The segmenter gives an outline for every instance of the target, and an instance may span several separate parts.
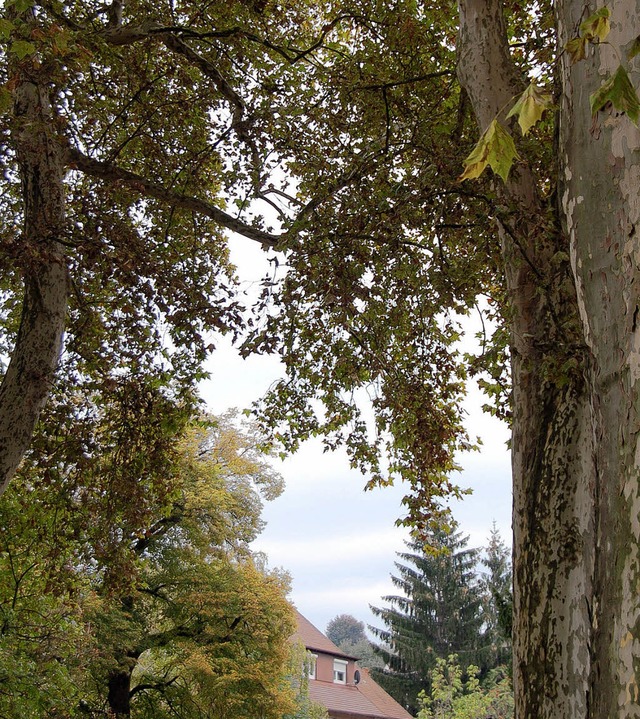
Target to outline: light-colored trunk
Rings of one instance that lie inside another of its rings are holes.
[[[38,80],[37,74],[19,70],[18,76],[20,80],[15,91],[15,106],[13,136],[21,173],[24,213],[23,233],[15,253],[15,260],[24,277],[24,291],[21,321],[10,363],[0,385],[0,494],[4,491],[29,446],[39,414],[50,392],[62,345],[66,317],[68,290],[68,271],[61,243],[64,230],[64,167],[62,149],[51,127],[52,120],[46,83]]]
[[[588,111],[588,97],[626,61],[625,51],[640,33],[640,1],[621,0],[611,4],[611,31],[606,44],[590,49],[587,59],[572,66],[563,57],[562,72],[563,88],[560,131],[563,218],[569,238],[584,334],[593,357],[591,381],[591,410],[596,462],[596,559],[594,580],[592,666],[590,692],[591,714],[594,719],[640,717],[640,326],[640,132],[625,115],[608,109],[592,120]],[[563,1],[556,3],[561,43],[572,37],[582,18],[583,3]],[[640,72],[630,72],[634,87],[640,88]],[[638,67],[637,60],[628,63],[629,69]]]

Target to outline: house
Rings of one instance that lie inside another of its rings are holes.
[[[297,628],[292,637],[292,641],[302,643],[311,656],[309,675],[309,696],[311,700],[326,707],[330,719],[411,719],[411,715],[372,679],[367,669],[360,669],[357,664],[357,658],[344,653],[312,624],[296,610]]]

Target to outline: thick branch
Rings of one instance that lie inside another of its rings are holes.
[[[130,691],[129,695],[130,699],[134,697],[137,694],[143,691],[147,691],[151,690],[156,691],[163,691],[169,687],[180,678],[176,676],[169,680],[152,683],[138,684]]]
[[[173,52],[181,55],[187,59],[189,63],[197,67],[203,74],[214,82],[218,90],[233,107],[233,119],[234,125],[240,122],[245,109],[243,100],[227,81],[214,64],[199,54],[184,41],[174,34],[168,33],[161,36],[163,42],[166,47]]]
[[[144,538],[136,540],[132,547],[137,556],[141,556],[153,541],[165,535],[171,529],[179,524],[184,517],[184,504],[178,504],[174,506],[174,510],[172,514],[159,520],[150,527],[145,534]]]
[[[588,692],[589,657],[586,647],[591,640],[591,621],[586,610],[592,599],[592,523],[587,508],[593,506],[592,486],[586,457],[590,457],[591,427],[588,390],[582,375],[588,365],[579,326],[576,292],[568,261],[557,261],[569,253],[568,240],[542,200],[533,170],[525,161],[513,168],[506,186],[495,185],[509,211],[499,213],[498,232],[501,238],[510,309],[513,408],[512,461],[514,488],[514,682],[517,717],[579,717]],[[510,55],[501,0],[460,0],[459,77],[470,99],[480,130],[484,130],[495,117],[503,121],[523,85]],[[580,372],[567,372],[560,383],[550,367],[562,367],[569,360],[579,366]],[[566,545],[577,549],[565,553]]]
[[[124,184],[132,190],[141,194],[164,202],[173,207],[192,211],[207,216],[225,228],[257,242],[266,247],[277,249],[283,235],[274,235],[247,224],[223,211],[210,202],[169,189],[142,176],[123,169],[112,163],[96,160],[85,155],[75,148],[67,148],[67,161],[70,166],[85,173],[112,183]]]
[[[180,26],[166,26],[153,21],[148,21],[138,24],[131,23],[126,25],[110,26],[102,35],[108,42],[114,45],[129,45],[146,39],[152,36],[164,35],[176,37],[190,37],[199,39],[224,38],[239,36],[275,52],[287,61],[292,64],[304,59],[322,46],[326,38],[341,21],[348,19],[357,19],[358,15],[344,14],[338,16],[328,23],[324,25],[318,39],[305,49],[288,48],[272,43],[267,39],[239,27],[203,32]]]
[[[524,88],[523,83],[510,56],[502,5],[498,0],[462,0],[460,4],[460,26],[458,46],[458,75],[461,83],[470,98],[480,128],[483,132],[496,116],[508,112],[510,105]]]

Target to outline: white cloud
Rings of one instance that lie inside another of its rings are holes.
[[[283,539],[258,538],[253,545],[256,550],[265,552],[272,562],[278,558],[285,558],[290,565],[303,564],[311,568],[335,567],[340,562],[358,563],[362,564],[371,559],[379,560],[382,555],[389,555],[404,548],[403,540],[409,536],[408,531],[397,528],[378,531],[373,530],[365,534],[361,533],[353,534],[348,532],[342,532],[330,526],[326,535],[319,542],[318,537],[303,537],[294,541]]]

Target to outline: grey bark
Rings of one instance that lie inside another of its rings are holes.
[[[514,502],[514,683],[517,718],[585,718],[589,711],[594,563],[595,491],[589,378],[591,358],[581,332],[575,284],[568,261],[568,236],[559,228],[557,211],[539,195],[536,176],[524,162],[514,168],[505,188],[497,187],[507,208],[499,224],[510,306],[513,403],[512,463]],[[460,7],[459,77],[468,94],[481,131],[499,114],[502,120],[526,85],[517,74],[509,54],[502,4],[499,0],[462,0]]]
[[[596,519],[592,646],[588,716],[603,718],[640,717],[640,372],[640,329],[638,325],[640,302],[640,132],[625,115],[607,108],[592,119],[587,109],[589,96],[623,63],[630,72],[633,86],[640,88],[637,60],[627,61],[625,51],[640,33],[640,1],[622,0],[611,4],[611,31],[606,44],[590,47],[585,60],[572,66],[562,57],[562,96],[560,132],[560,168],[563,221],[569,238],[583,333],[592,355],[590,412],[595,451],[595,501]],[[574,36],[583,16],[582,3],[561,0],[556,4],[561,44]]]

